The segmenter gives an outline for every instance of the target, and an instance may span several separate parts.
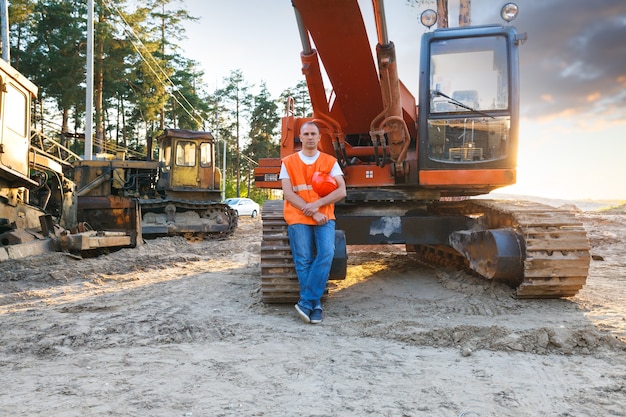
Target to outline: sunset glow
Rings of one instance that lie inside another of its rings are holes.
[[[528,38],[520,48],[521,95],[520,104],[521,117],[517,184],[499,191],[555,198],[626,199],[626,109],[624,105],[626,78],[626,51],[622,45],[626,34],[626,2],[608,2],[604,0],[594,3],[594,13],[589,13],[588,4],[569,2],[565,9],[560,2],[539,2],[519,0],[520,15],[513,23],[520,33],[527,33]],[[186,47],[200,64],[210,88],[218,88],[220,82],[231,70],[241,69],[247,81],[257,87],[264,81],[274,97],[303,80],[300,58],[301,46],[291,2],[262,2],[247,0],[240,2],[207,2],[203,0],[186,0],[192,16],[202,16],[202,23],[188,26]],[[385,5],[389,36],[396,48],[399,77],[416,98],[419,75],[419,38],[427,30],[418,23],[420,13],[427,5],[408,6],[405,1],[386,1]],[[475,0],[471,2],[472,25],[500,24],[499,9],[488,0]],[[373,21],[371,1],[359,0],[365,22]],[[255,31],[252,37],[244,35],[241,28],[258,26],[259,21],[269,23],[261,30]],[[450,25],[454,26],[459,2],[450,2]],[[239,25],[233,25],[228,17],[238,15]],[[220,40],[207,44],[206,39]],[[376,40],[373,36],[370,40],[375,47]]]

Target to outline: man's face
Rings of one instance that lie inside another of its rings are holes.
[[[304,149],[311,150],[317,150],[317,145],[320,139],[320,134],[318,129],[315,125],[307,124],[302,127],[300,133],[300,138],[302,142]]]

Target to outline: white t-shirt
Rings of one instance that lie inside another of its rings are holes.
[[[320,151],[317,151],[315,155],[310,157],[303,154],[302,151],[300,151],[297,153],[303,163],[307,165],[312,165],[317,160],[320,155]],[[343,176],[343,173],[337,161],[334,164],[330,174],[333,177],[339,176]],[[281,168],[279,176],[279,179],[286,179],[290,178],[284,165],[284,163],[281,163]]]

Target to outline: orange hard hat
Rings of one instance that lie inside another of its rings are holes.
[[[334,177],[327,173],[315,172],[312,177],[312,188],[319,196],[323,197],[327,195],[338,188],[338,184]]]

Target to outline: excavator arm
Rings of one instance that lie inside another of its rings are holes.
[[[390,144],[397,144],[397,150],[391,149],[393,161],[404,158],[411,137],[416,137],[416,113],[415,98],[398,79],[394,45],[387,39],[383,4],[378,0],[373,1],[378,41],[375,59],[359,5],[356,0],[319,0],[313,1],[293,0],[303,46],[302,58],[304,74],[307,80],[314,111],[314,117],[327,122],[345,135],[369,135],[375,132],[391,135]],[[330,100],[326,96],[319,60],[324,67],[332,88]],[[316,48],[311,48],[311,40]],[[349,56],[344,51],[350,51]]]

